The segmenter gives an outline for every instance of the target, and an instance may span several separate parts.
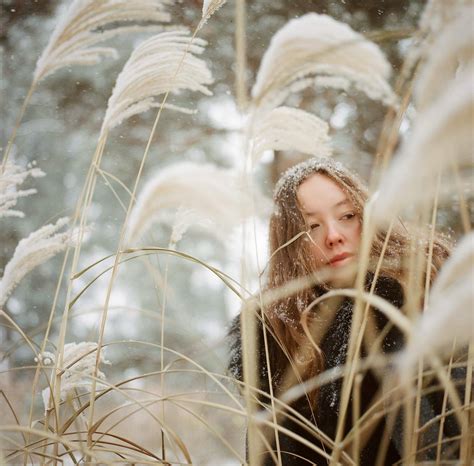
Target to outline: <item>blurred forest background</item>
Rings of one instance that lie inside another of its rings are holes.
[[[82,187],[96,144],[105,110],[116,78],[135,45],[147,36],[137,34],[114,39],[114,46],[121,52],[118,60],[105,60],[97,66],[62,69],[42,82],[34,94],[18,131],[13,158],[22,165],[34,161],[46,174],[45,178],[29,179],[26,187],[37,188],[38,194],[20,201],[18,208],[26,214],[24,219],[11,218],[3,220],[0,235],[0,274],[18,242],[34,230],[63,216],[71,216]],[[198,34],[209,43],[202,57],[209,65],[214,75],[213,96],[194,95],[188,105],[199,110],[195,116],[166,111],[160,121],[142,179],[141,185],[162,168],[179,161],[212,162],[223,167],[240,166],[243,162],[240,130],[243,123],[235,98],[234,2],[227,2]],[[358,32],[395,31],[378,42],[393,66],[393,81],[397,77],[425,2],[420,0],[254,0],[248,3],[246,13],[247,43],[247,87],[251,88],[262,56],[273,34],[289,20],[312,11],[324,13],[346,23]],[[225,334],[231,319],[239,310],[239,302],[223,284],[204,269],[179,259],[156,257],[150,259],[162,273],[168,268],[170,294],[167,303],[166,344],[216,372],[223,372],[227,357]],[[2,55],[2,114],[1,136],[5,147],[30,84],[36,61],[47,43],[59,12],[67,7],[69,1],[47,0],[3,0],[0,22]],[[99,178],[91,211],[93,227],[83,250],[79,270],[114,252],[125,213],[110,187],[128,204],[129,196],[117,180],[130,187],[134,181],[156,112],[150,111],[128,120],[111,133],[101,166],[108,175]],[[332,90],[314,92],[310,89],[293,97],[293,105],[310,111],[329,122],[336,157],[358,172],[365,180],[369,178],[386,109],[382,104],[354,91],[349,94]],[[133,261],[121,268],[112,298],[105,341],[135,338],[145,342],[159,343],[162,290],[155,287],[143,261]],[[49,316],[63,257],[57,257],[42,265],[23,280],[7,303],[6,310],[32,339],[40,343]],[[239,279],[240,250],[238,233],[222,242],[200,229],[187,232],[178,250],[191,254]],[[66,341],[96,341],[101,307],[107,286],[107,278],[101,278],[87,291],[73,308]],[[115,372],[129,377],[157,369],[157,353],[122,344],[106,372],[111,379]],[[0,328],[0,368],[16,366],[32,364],[32,354],[19,335],[6,325]],[[269,197],[280,172],[300,158],[300,154],[277,153],[262,160],[255,177]],[[184,25],[193,30],[201,19],[201,0],[184,0],[170,8],[173,24]],[[461,231],[458,204],[441,207],[438,223],[455,237]],[[164,221],[142,240],[142,244],[167,247],[171,226]],[[27,371],[9,372],[0,378],[2,387],[20,387]],[[408,133],[415,109],[409,108],[401,127],[403,135]],[[78,290],[95,276],[95,271],[78,281]],[[261,241],[265,247],[265,218],[262,218]],[[49,341],[54,343],[59,326],[55,326]],[[62,292],[58,307],[61,311],[65,297]],[[17,399],[21,405],[22,390],[17,390]],[[183,375],[173,383],[183,384]],[[167,364],[177,357],[169,354]]]

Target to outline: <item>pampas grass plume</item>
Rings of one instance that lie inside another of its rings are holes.
[[[92,384],[92,379],[95,374],[97,343],[93,342],[82,342],[78,343],[69,343],[64,345],[63,354],[63,366],[58,369],[64,371],[61,377],[61,389],[60,396],[61,400],[66,400],[69,394],[74,395],[73,391],[77,389],[90,389]],[[45,365],[54,364],[55,360],[55,356],[49,352],[45,352],[39,355],[39,361]],[[50,392],[50,387],[43,390],[42,395],[45,411],[49,408]],[[105,358],[103,349],[100,353],[100,359],[99,363],[106,364],[111,364]],[[105,374],[102,371],[98,370],[96,374],[97,379],[106,380]]]
[[[28,273],[37,266],[63,250],[74,241],[76,236],[75,232],[70,230],[58,233],[68,222],[68,218],[61,218],[55,224],[51,224],[44,226],[19,242],[12,257],[5,267],[3,276],[0,281],[0,307],[4,305],[13,290],[23,278]]]
[[[206,42],[200,39],[194,39],[192,43],[188,31],[177,30],[158,34],[140,44],[133,52],[117,79],[113,92],[109,100],[107,109],[102,128],[109,130],[118,125],[125,119],[154,107],[158,107],[162,104],[154,100],[156,96],[164,94],[168,92],[177,93],[182,90],[199,91],[207,96],[212,94],[206,86],[213,82],[212,74],[204,61],[194,56],[202,53]],[[188,113],[193,112],[184,108],[166,104],[164,107]]]
[[[432,105],[417,118],[411,135],[380,181],[377,200],[374,204],[374,219],[378,224],[386,223],[403,209],[418,209],[422,202],[431,199],[435,193],[437,174],[451,170],[452,164],[472,165],[472,148],[474,144],[474,133],[472,129],[472,116],[474,112],[474,66],[472,65],[459,74]]]
[[[4,171],[0,170],[0,218],[5,217],[24,217],[23,212],[13,209],[19,198],[25,197],[37,193],[35,189],[20,190],[16,189],[30,176],[34,178],[41,177],[45,175],[39,168],[32,166],[25,168],[10,162],[5,165]]]
[[[430,304],[425,312],[421,316],[415,326],[409,343],[399,358],[399,369],[403,379],[407,380],[418,360],[431,354],[437,354],[441,356],[449,353],[455,340],[457,347],[461,348],[474,340],[474,234],[470,233],[464,237],[450,258],[443,267],[433,286],[430,296]]]
[[[208,20],[226,1],[227,0],[203,0],[202,11],[202,18],[204,22]]]
[[[96,45],[121,34],[148,30],[147,26],[123,26],[123,22],[152,23],[170,22],[170,14],[163,10],[167,5],[171,4],[171,0],[73,0],[65,13],[59,20],[47,45],[37,63],[33,81],[38,82],[59,69],[71,65],[95,65],[104,57],[109,56],[114,58],[118,55],[116,49],[109,47],[96,46]]]
[[[330,156],[332,152],[330,145],[330,139],[328,135],[328,124],[319,118],[303,110],[282,106],[274,109],[267,113],[255,124],[254,133],[253,161],[257,162],[263,152],[267,150],[294,150],[316,156]]]
[[[467,66],[474,60],[474,6],[469,7],[464,8],[461,15],[449,23],[436,37],[432,45],[427,53],[427,59],[417,79],[415,90],[415,98],[418,110],[426,109],[445,89],[448,84],[455,78],[458,71]],[[458,31],[463,31],[462,35]]]
[[[263,58],[252,93],[255,106],[274,107],[280,105],[295,86],[299,91],[302,82],[309,86],[313,81],[304,79],[311,75],[335,76],[341,78],[333,84],[350,82],[373,99],[377,99],[392,105],[396,99],[387,80],[391,71],[390,65],[378,46],[368,40],[345,24],[337,21],[326,15],[310,13],[289,22],[275,34]]]
[[[180,162],[172,165],[162,170],[147,183],[138,197],[137,203],[132,212],[127,235],[128,244],[135,241],[146,232],[153,223],[161,218],[167,220],[164,216],[165,211],[182,209],[182,215],[175,221],[175,225],[182,224],[179,228],[175,226],[176,231],[172,242],[176,243],[190,224],[198,224],[207,228],[218,237],[226,239],[228,234],[245,218],[253,213],[250,195],[243,188],[236,173],[230,170],[219,168],[210,164],[200,164],[188,162]],[[256,206],[261,205],[261,200],[256,202]]]

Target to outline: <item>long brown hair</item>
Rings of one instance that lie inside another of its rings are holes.
[[[300,234],[308,229],[298,204],[297,190],[304,181],[314,174],[322,174],[336,183],[350,199],[359,218],[362,223],[364,206],[368,198],[368,189],[360,179],[338,162],[328,158],[311,158],[290,168],[281,177],[276,186],[274,194],[274,210],[270,218],[269,231],[269,250],[271,258],[269,264],[266,289],[275,289],[283,286],[292,280],[312,275],[315,272],[307,236]],[[310,344],[303,330],[300,319],[302,314],[316,297],[326,291],[329,285],[323,283],[303,290],[271,303],[264,308],[264,315],[279,344],[287,355],[293,367],[304,367],[296,377],[304,380],[313,377],[324,369],[324,361],[317,348]],[[408,255],[410,244],[410,235],[399,225],[392,229],[387,243],[380,275],[397,279],[403,287],[406,279],[404,260]],[[440,266],[449,254],[449,245],[439,237],[434,241],[431,280],[435,276]],[[376,263],[382,252],[387,233],[379,230],[374,237],[371,250],[371,262]],[[302,351],[306,356],[306,365],[298,364]],[[314,396],[309,396],[314,403]]]

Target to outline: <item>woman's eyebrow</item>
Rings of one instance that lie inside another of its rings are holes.
[[[346,198],[338,202],[331,207],[333,208],[337,208],[346,205],[351,205],[352,207],[352,204],[350,200]],[[304,214],[308,216],[317,216],[319,213],[320,212],[304,211],[303,212]]]

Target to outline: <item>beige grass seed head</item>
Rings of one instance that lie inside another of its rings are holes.
[[[162,103],[155,100],[157,96],[163,95],[168,92],[177,93],[183,90],[198,91],[206,95],[213,95],[206,86],[213,82],[212,75],[204,60],[195,57],[204,51],[205,41],[196,37],[192,42],[188,32],[183,30],[176,30],[158,34],[143,42],[134,50],[117,79],[115,86],[109,101],[102,128],[109,130],[120,124],[125,119],[154,107],[160,107]],[[163,107],[189,113],[194,111],[181,107],[165,104]]]
[[[30,176],[34,178],[41,177],[45,175],[40,169],[31,165],[26,168],[8,161],[3,171],[0,170],[0,219],[3,217],[18,217],[23,218],[24,216],[23,212],[13,209],[17,203],[18,199],[37,193],[36,189],[18,190],[18,187]]]
[[[126,23],[166,23],[170,21],[170,15],[165,10],[166,6],[171,4],[172,0],[73,0],[68,8],[60,18],[55,29],[52,34],[48,43],[37,63],[33,81],[38,82],[59,69],[71,65],[93,65],[99,63],[103,57],[110,57],[114,58],[118,56],[117,50],[112,47],[96,46],[118,35],[149,30],[149,26],[143,25],[122,25]],[[152,29],[156,30],[156,25]]]
[[[65,249],[77,240],[77,232],[69,230],[57,233],[69,222],[68,218],[61,218],[55,224],[51,224],[44,226],[19,242],[12,257],[5,267],[3,275],[0,281],[0,308],[5,303],[14,289],[27,273],[39,265]]]
[[[430,295],[428,308],[420,317],[414,328],[409,343],[399,356],[398,367],[403,380],[408,380],[419,360],[429,355],[437,355],[442,358],[451,351],[455,340],[458,348],[474,342],[474,234],[470,233],[464,237],[442,269],[434,284]]]
[[[127,239],[128,244],[135,242],[158,220],[169,220],[164,215],[165,211],[182,209],[182,215],[174,222],[185,226],[177,228],[175,243],[180,239],[184,231],[192,224],[198,224],[217,236],[225,240],[228,234],[246,218],[254,213],[252,200],[250,195],[241,184],[238,174],[231,170],[220,168],[210,164],[201,164],[189,162],[180,162],[163,169],[145,185],[132,212],[128,228]],[[256,206],[267,205],[262,197],[257,196]]]
[[[377,199],[374,203],[373,217],[377,224],[385,224],[402,211],[409,209],[416,211],[427,201],[434,198],[439,173],[450,172],[453,164],[461,166],[473,166],[472,149],[474,145],[474,132],[472,128],[472,116],[474,112],[474,65],[465,69],[447,86],[442,95],[424,111],[419,114],[413,128],[413,132],[380,181]],[[443,190],[441,194],[445,196],[450,193]]]
[[[99,370],[95,373],[95,369],[97,354],[97,342],[81,342],[79,343],[69,343],[64,345],[63,354],[63,365],[57,369],[62,370],[61,381],[61,388],[60,397],[62,401],[66,400],[69,394],[74,395],[73,391],[77,389],[90,389],[92,385],[92,381],[95,374],[97,378],[101,380],[106,380],[105,374]],[[42,391],[42,395],[45,411],[49,408],[50,396],[50,388],[48,387]],[[56,358],[51,352],[46,352],[40,355],[38,359],[42,362],[47,358],[52,364]],[[99,364],[111,364],[105,358],[104,349],[101,350]]]
[[[252,93],[253,103],[258,107],[274,107],[280,105],[295,86],[299,90],[302,83],[309,86],[312,81],[307,80],[308,76],[320,75],[340,78],[332,83],[333,87],[339,85],[346,86],[349,81],[357,88],[367,94],[370,98],[380,100],[387,104],[394,104],[396,99],[387,80],[391,71],[391,66],[377,45],[371,42],[345,24],[326,15],[310,13],[289,22],[274,35],[261,63]]]
[[[282,106],[276,108],[265,114],[255,125],[253,129],[255,135],[253,138],[253,162],[256,163],[260,158],[263,152],[269,150],[293,150],[312,155],[321,157],[328,156],[332,154],[328,132],[329,128],[328,124],[316,116],[299,109]]]

